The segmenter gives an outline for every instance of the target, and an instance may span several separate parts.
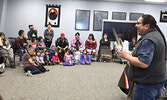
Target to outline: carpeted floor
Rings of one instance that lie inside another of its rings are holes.
[[[116,63],[110,62],[112,63],[103,63],[95,62],[91,64],[93,65],[77,65],[69,67],[67,67],[60,65],[50,66],[46,66],[50,71],[45,73],[39,74],[32,77],[27,77],[23,71],[21,67],[17,67],[16,69],[6,68],[5,69],[6,72],[4,74],[0,75],[1,82],[0,83],[0,94],[4,99],[5,100],[126,100],[126,95],[121,92],[117,85],[119,79],[123,69],[123,65]]]
[[[66,67],[61,65],[49,66],[45,66],[51,71],[44,73],[42,73],[37,75],[33,75],[33,77],[27,77],[23,71],[21,67],[17,67],[16,69],[6,68],[5,69],[6,72],[4,74],[0,75],[1,82],[0,83],[0,94],[4,99],[5,100],[127,100],[127,96],[123,93],[121,91],[118,87],[117,85],[121,74],[124,68],[124,65],[117,63],[112,62],[108,63],[93,62],[92,65],[74,65],[76,66]]]

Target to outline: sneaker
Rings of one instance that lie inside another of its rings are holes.
[[[0,68],[4,68],[3,69],[5,68],[5,64],[3,62],[1,65],[0,63]]]
[[[47,67],[46,69],[45,67],[46,71],[50,71]]]
[[[26,74],[26,76],[28,76],[32,77],[32,75],[30,71],[28,70]]]
[[[20,61],[20,67],[23,67],[23,63],[24,62]]]

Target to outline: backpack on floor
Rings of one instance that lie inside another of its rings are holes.
[[[36,60],[33,62],[35,62],[37,66],[36,67],[42,72],[46,72],[47,71],[45,67]]]
[[[35,66],[39,69],[40,69],[41,72],[46,72],[46,68],[41,64],[37,65],[39,66]]]

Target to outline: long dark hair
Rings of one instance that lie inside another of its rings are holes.
[[[159,32],[162,37],[165,44],[165,54],[167,55],[166,50],[167,46],[166,48],[167,44],[166,46],[166,39],[164,35],[161,30],[157,24],[156,20],[155,19],[152,15],[146,14],[142,16],[143,20],[143,25],[150,24],[150,27],[151,29],[156,28],[158,32]],[[166,60],[167,58],[167,56],[165,56]]]
[[[39,43],[42,38],[43,40],[43,37],[41,36],[38,37],[38,41]]]
[[[2,32],[0,32],[0,38],[3,34],[4,36],[6,35]],[[3,40],[5,43],[6,39],[6,38],[4,38]]]
[[[106,34],[107,33],[103,34],[102,39],[104,42],[104,36],[105,34],[107,37],[108,40],[108,35]]]
[[[88,40],[91,35],[92,37],[93,42],[95,39],[93,34],[89,34]]]

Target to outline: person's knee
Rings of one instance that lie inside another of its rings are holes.
[[[21,52],[24,53],[24,51],[25,50],[21,49]]]
[[[24,50],[22,48],[20,51],[21,56],[24,52]]]

